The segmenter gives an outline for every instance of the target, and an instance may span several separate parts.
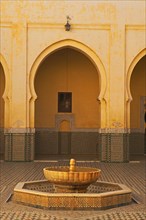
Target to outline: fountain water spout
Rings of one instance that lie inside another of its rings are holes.
[[[70,166],[69,170],[72,172],[75,172],[75,163],[76,163],[75,159],[71,159],[70,162]]]

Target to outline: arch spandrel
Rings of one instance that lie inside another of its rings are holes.
[[[70,47],[82,53],[87,57],[89,58],[96,68],[99,75],[100,89],[100,93],[98,97],[97,97],[100,102],[102,102],[104,99],[104,103],[106,99],[106,89],[107,85],[106,72],[103,64],[100,59],[97,55],[92,49],[80,42],[74,40],[68,39],[67,39],[55,43],[46,48],[36,59],[32,66],[29,77],[29,86],[28,97],[30,117],[29,123],[30,121],[30,127],[34,127],[34,103],[37,97],[34,86],[35,77],[37,70],[40,65],[44,60],[44,59],[52,53],[56,51],[65,47]]]

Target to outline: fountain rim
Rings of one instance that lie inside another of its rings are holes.
[[[76,166],[74,171],[70,171],[70,167],[68,166],[55,166],[53,167],[47,167],[43,168],[43,171],[53,172],[57,172],[57,173],[61,172],[62,174],[62,172],[67,173],[93,173],[97,172],[100,173],[101,171],[101,169],[89,167],[84,167]]]

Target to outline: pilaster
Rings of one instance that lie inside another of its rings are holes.
[[[18,133],[18,129],[14,130],[15,129],[7,131],[6,131],[4,135],[5,135],[5,161],[32,161],[34,158],[34,138],[35,136],[34,131],[26,131],[24,132],[25,129],[21,130],[20,129]]]
[[[102,129],[100,132],[100,141],[101,151],[100,149],[101,155],[101,161],[106,162],[128,162],[129,160],[129,134],[126,130],[122,129]]]

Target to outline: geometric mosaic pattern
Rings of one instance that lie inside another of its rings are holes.
[[[123,212],[117,213],[119,212],[113,212],[108,214],[98,215],[94,215],[94,217],[73,217],[65,216],[67,217],[58,217],[54,215],[50,215],[37,212],[31,213],[33,212],[9,212],[5,211],[0,213],[0,219],[3,220],[145,220],[146,218],[146,213],[134,212],[129,212],[127,213]]]
[[[71,194],[69,193],[59,194],[54,192],[52,184],[45,180],[41,180],[37,181],[30,182],[24,182],[18,183],[14,190],[13,194],[12,201],[16,202],[20,204],[31,205],[29,206],[51,209],[75,210],[88,210],[99,209],[97,210],[105,209],[113,207],[118,207],[118,206],[131,204],[132,200],[131,199],[131,190],[126,186],[121,184],[99,181],[94,183],[89,186],[90,190],[86,189],[88,190],[84,194],[80,193]]]
[[[136,160],[129,163],[104,163],[96,161],[77,161],[77,166],[82,166],[93,167],[101,169],[101,175],[98,181],[103,181],[119,183],[124,184],[129,187],[132,191],[132,195],[138,203],[134,203],[130,205],[122,206],[102,211],[61,211],[57,210],[57,211],[52,210],[38,209],[17,204],[14,204],[14,202],[7,202],[14,188],[18,182],[31,181],[37,180],[44,179],[43,173],[42,171],[44,167],[55,166],[65,166],[69,164],[69,160],[50,161],[24,162],[1,162],[0,167],[0,193],[0,212],[1,210],[0,219],[3,220],[66,220],[120,220],[146,220],[145,206],[146,208],[145,199],[146,188],[145,183],[146,179],[145,178],[146,167],[145,160],[145,156],[142,158],[136,158]]]

